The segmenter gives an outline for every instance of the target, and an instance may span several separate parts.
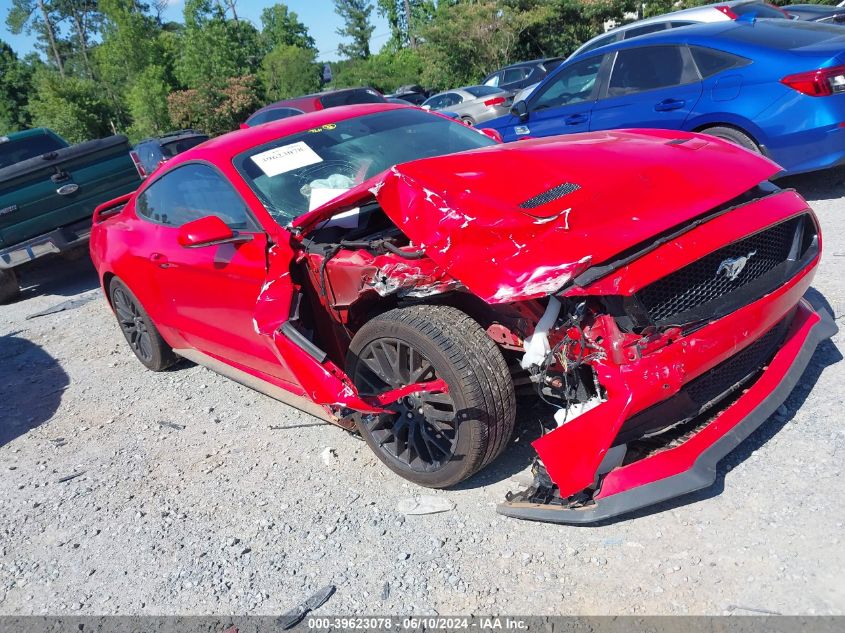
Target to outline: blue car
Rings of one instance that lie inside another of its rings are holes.
[[[790,174],[828,168],[845,162],[845,27],[778,20],[747,21],[731,21],[682,27],[605,46],[572,58],[549,75],[526,100],[514,104],[509,115],[486,122],[484,127],[498,130],[505,141],[616,128],[662,128],[705,132],[769,156]]]

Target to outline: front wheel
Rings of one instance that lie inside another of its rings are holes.
[[[708,134],[727,141],[756,153],[761,153],[760,149],[754,140],[744,132],[736,128],[724,126],[714,126],[701,130],[701,133]]]
[[[415,483],[432,488],[444,488],[461,482],[494,460],[503,450],[512,434],[515,417],[515,395],[508,367],[499,349],[477,322],[461,311],[447,306],[420,305],[392,310],[372,319],[357,332],[350,345],[347,361],[347,372],[362,395],[374,395],[405,385],[442,378],[449,387],[448,393],[417,392],[387,407],[392,413],[378,416],[363,416],[358,423],[359,432],[381,461],[399,475]]]
[[[18,278],[14,269],[6,269],[4,270],[0,270],[0,304],[10,302],[18,296],[20,292],[20,288]]]

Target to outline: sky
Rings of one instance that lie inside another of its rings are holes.
[[[330,0],[288,0],[283,3],[297,14],[300,20],[307,26],[319,49],[319,60],[324,61],[335,61],[339,58],[337,48],[342,41],[335,31],[342,26],[341,20],[334,10],[334,3]],[[17,36],[10,33],[5,24],[5,18],[11,5],[11,0],[0,0],[0,38],[9,43],[21,58],[33,49],[34,38],[23,34]],[[239,18],[247,19],[260,28],[260,15],[263,8],[276,3],[272,0],[238,0],[237,9]],[[389,28],[385,19],[379,16],[375,8],[370,16],[375,27],[371,41],[371,50],[378,51],[389,38]],[[166,20],[182,22],[182,0],[171,0],[165,15]]]

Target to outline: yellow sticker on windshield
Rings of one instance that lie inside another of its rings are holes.
[[[332,130],[336,128],[336,124],[332,123],[328,123],[323,125],[319,127],[308,130],[309,133],[317,133],[322,132],[328,130]]]

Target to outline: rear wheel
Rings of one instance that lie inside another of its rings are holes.
[[[417,392],[387,407],[392,413],[378,416],[364,416],[358,424],[359,431],[381,461],[402,477],[421,485],[437,488],[452,486],[467,478],[494,460],[504,448],[512,434],[515,416],[515,399],[513,385],[507,365],[499,349],[478,324],[466,314],[452,307],[424,305],[392,310],[373,319],[363,326],[351,341],[346,369],[362,395],[374,395],[408,384],[443,379],[449,387],[449,393]]]
[[[112,306],[122,331],[130,347],[142,364],[152,371],[162,371],[175,363],[179,358],[163,339],[154,324],[133,293],[118,278],[113,278],[110,284],[110,294]]]
[[[472,117],[466,116],[462,116],[461,120],[465,125],[469,126],[473,126],[475,125],[475,121]]]
[[[701,130],[701,133],[708,134],[735,144],[752,151],[756,153],[761,153],[760,149],[754,140],[744,132],[736,128],[725,126],[714,126]]]
[[[20,292],[20,288],[18,278],[14,269],[6,269],[4,270],[0,270],[0,303],[6,303],[16,298]]]

